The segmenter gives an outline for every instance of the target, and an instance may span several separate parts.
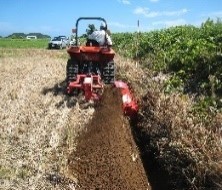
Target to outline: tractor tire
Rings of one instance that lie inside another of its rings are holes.
[[[115,81],[115,65],[114,61],[111,61],[106,64],[106,65],[103,69],[102,78],[105,84],[113,84]]]
[[[69,83],[75,81],[77,79],[77,75],[79,71],[78,61],[77,63],[75,60],[70,59],[67,61],[66,72],[66,77],[67,85],[69,85]]]
[[[66,77],[67,87],[69,86],[70,82],[76,81],[77,77],[77,75],[79,72],[79,67],[78,62],[74,61],[76,60],[69,59],[67,62],[66,71]],[[70,94],[67,95],[72,95],[77,96],[79,92],[79,91],[80,90],[76,89]]]

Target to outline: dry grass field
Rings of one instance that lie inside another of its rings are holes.
[[[87,123],[91,120],[95,111],[93,107],[84,108],[84,110],[74,97],[65,96],[65,90],[66,64],[68,57],[66,51],[55,51],[36,49],[0,49],[0,120],[0,188],[2,189],[83,189],[79,186],[79,179],[83,179],[89,174],[87,173],[77,177],[75,170],[71,169],[70,164],[82,153],[75,154],[78,145],[77,140],[89,128],[93,128],[91,125],[87,127]],[[104,120],[101,116],[101,113],[97,113],[99,125],[96,127],[97,119],[94,119],[94,130],[98,131],[104,141],[104,154],[100,147],[91,147],[92,143],[88,144],[82,151],[84,152],[82,160],[78,165],[85,170],[81,172],[86,173],[87,162],[86,154],[90,155],[92,149],[98,150],[98,154],[95,152],[97,159],[92,158],[90,168],[95,165],[95,176],[97,176],[97,164],[104,166],[104,160],[99,158],[105,157],[107,171],[105,174],[101,168],[101,175],[112,175],[115,180],[122,176],[115,184],[111,179],[105,185],[102,180],[108,177],[96,178],[100,181],[94,181],[94,186],[102,183],[103,187],[113,187],[130,189],[132,183],[135,187],[148,186],[147,179],[140,160],[138,151],[129,128],[123,122],[120,112],[111,111],[119,115],[113,115],[111,121],[108,121],[110,110],[115,110],[116,108],[113,103],[99,110],[104,109]],[[87,144],[88,139],[84,137],[93,135],[86,133],[80,142]],[[96,139],[91,141],[100,143],[101,138],[96,133],[95,135]],[[132,169],[137,177],[131,180],[132,174]],[[114,126],[104,125],[101,121],[105,123],[110,122]],[[115,105],[121,109],[121,103],[118,101]],[[106,100],[116,102],[114,96],[112,101],[110,97]],[[140,169],[135,173],[135,167]],[[119,118],[115,125],[115,118]],[[81,185],[86,183],[80,180]],[[123,62],[122,67],[127,66]],[[85,157],[86,162],[84,167],[84,159]],[[119,142],[115,138],[120,138]],[[106,126],[108,130],[104,128]]]
[[[74,172],[70,173],[69,158],[79,148],[76,139],[85,131],[96,109],[90,107],[82,109],[81,105],[72,97],[68,97],[64,94],[67,56],[66,50],[55,51],[40,49],[18,49],[0,48],[0,156],[0,189],[4,190],[43,189],[78,189],[79,185]],[[148,71],[136,67],[131,61],[123,59],[117,55],[115,59],[118,64],[116,78],[130,82],[140,103],[139,122],[131,124],[137,141],[150,184],[157,190],[162,188],[169,189],[203,189],[217,190],[222,188],[221,180],[222,176],[222,116],[219,112],[214,115],[209,115],[208,122],[203,122],[193,115],[191,111],[193,102],[192,98],[185,95],[177,94],[166,95],[161,92],[162,81],[166,76],[159,75],[155,77]],[[128,137],[128,144],[133,144]],[[91,136],[87,132],[84,136]],[[135,129],[136,125],[141,128]],[[81,141],[83,147],[85,142]]]
[[[66,98],[64,94],[65,67],[66,66],[67,56],[65,51],[52,51],[33,49],[0,49],[0,145],[0,189],[49,189],[53,187],[48,178],[56,176],[59,173],[63,173],[66,177],[67,157],[75,148],[74,140],[78,133],[84,125],[89,120],[95,110],[92,108],[81,110],[78,105],[73,106],[73,100]],[[57,189],[62,189],[58,185]]]

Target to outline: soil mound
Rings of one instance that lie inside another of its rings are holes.
[[[93,118],[87,127],[87,131],[79,137],[76,151],[69,156],[69,171],[77,176],[74,176],[78,181],[80,189],[131,189],[129,190],[138,189],[145,190],[150,188],[138,151],[132,136],[130,126],[127,120],[123,116],[121,105],[121,97],[117,89],[107,87],[104,91],[102,100],[96,108]]]

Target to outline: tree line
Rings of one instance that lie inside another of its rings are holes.
[[[52,38],[48,35],[47,35],[39,33],[27,33],[29,34],[21,33],[13,33],[9,35],[5,38],[18,39],[24,39],[28,36],[35,36],[39,39]]]

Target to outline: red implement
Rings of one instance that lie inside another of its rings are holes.
[[[114,84],[116,88],[119,88],[122,96],[122,100],[123,104],[122,103],[123,110],[125,115],[132,117],[136,115],[138,111],[138,106],[137,102],[130,89],[129,90],[129,86],[125,83],[121,81],[115,81]]]
[[[67,86],[67,90],[68,94],[70,94],[75,90],[73,89],[78,89],[83,90],[85,98],[86,101],[93,100],[98,100],[101,98],[99,93],[98,92],[100,89],[102,92],[103,88],[103,84],[101,83],[101,79],[99,75],[94,75],[78,74],[77,77],[76,81],[72,82],[70,82],[68,88]]]

